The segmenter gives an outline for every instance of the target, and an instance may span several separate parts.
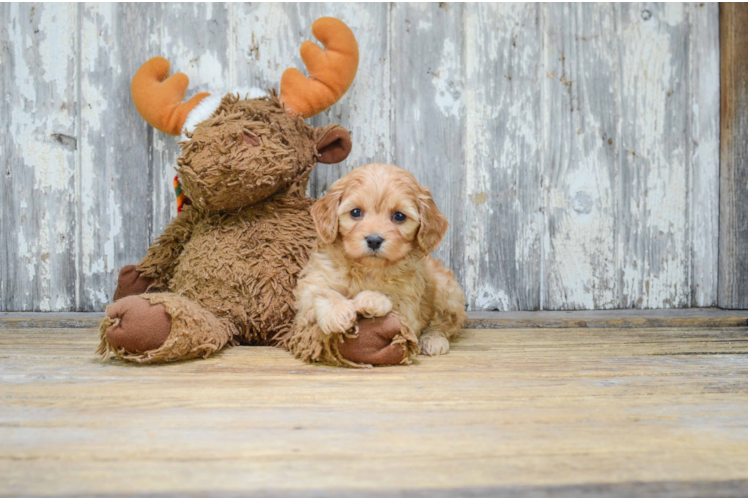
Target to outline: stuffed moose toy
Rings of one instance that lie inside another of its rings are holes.
[[[353,33],[342,21],[332,18],[320,18],[312,25],[312,32],[326,49],[306,40],[299,51],[310,74],[309,79],[296,69],[287,69],[281,77],[280,96],[273,90],[262,98],[246,99],[230,94],[221,98],[203,92],[182,103],[189,81],[181,72],[168,77],[170,64],[159,56],[148,61],[135,73],[131,89],[134,103],[145,121],[164,133],[183,136],[177,170],[182,184],[185,205],[136,266],[125,266],[120,272],[117,289],[100,328],[99,354],[106,357],[112,352],[121,359],[144,363],[206,357],[230,344],[278,345],[292,351],[299,358],[336,365],[361,366],[368,363],[391,364],[405,362],[418,348],[395,316],[358,320],[357,330],[342,339],[295,339],[292,327],[295,314],[293,288],[316,242],[315,226],[309,210],[315,200],[305,197],[307,183],[315,164],[343,162],[352,148],[349,132],[337,124],[314,129],[303,120],[330,107],[341,98],[353,82],[358,66],[358,47]],[[396,354],[382,357],[382,349]]]

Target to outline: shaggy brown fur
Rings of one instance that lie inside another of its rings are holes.
[[[213,116],[196,127],[190,141],[183,145],[182,156],[177,160],[184,191],[193,202],[210,210],[231,211],[254,204],[295,184],[297,193],[303,193],[312,168],[316,165],[316,134],[314,129],[302,120],[284,112],[275,95],[267,99],[240,100],[238,96],[229,95],[224,98],[220,107]]]
[[[119,324],[119,316],[111,312],[101,325],[99,353],[106,357],[110,351],[121,358],[139,362],[170,361],[208,355],[228,344],[277,344],[279,336],[288,332],[294,317],[293,292],[297,276],[306,264],[317,236],[309,210],[314,201],[304,195],[310,173],[320,158],[344,159],[350,149],[348,132],[336,125],[316,129],[285,112],[273,91],[266,99],[245,99],[228,94],[211,118],[199,124],[186,142],[182,143],[182,154],[178,162],[184,192],[192,200],[149,249],[146,256],[135,268],[143,279],[136,283],[152,283],[149,289],[164,292],[139,295],[153,304],[162,304],[171,318],[171,332],[161,347],[144,352],[128,352],[120,345],[112,345],[111,327]],[[331,144],[323,138],[332,131],[338,139]]]

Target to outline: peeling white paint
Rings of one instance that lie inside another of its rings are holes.
[[[720,108],[720,59],[714,56],[719,46],[719,24],[712,21],[718,17],[718,4],[706,3],[701,7],[691,7],[689,14],[691,29],[689,36],[689,62],[691,93],[691,117],[690,122],[691,158],[692,176],[689,192],[689,228],[692,242],[691,247],[692,266],[691,287],[694,296],[692,302],[699,306],[706,307],[716,305],[718,292],[719,210],[719,168],[716,164],[719,160],[719,121],[714,119],[714,110]]]
[[[11,4],[7,26],[9,58],[3,60],[8,66],[4,98],[10,110],[8,117],[9,148],[3,151],[3,157],[9,160],[11,189],[5,202],[18,214],[19,220],[8,221],[7,232],[0,239],[8,241],[8,257],[16,266],[9,278],[11,288],[19,291],[15,296],[0,297],[0,309],[19,310],[50,310],[54,301],[59,304],[58,296],[67,294],[67,286],[74,275],[68,264],[71,256],[72,228],[74,224],[72,209],[74,176],[75,112],[70,83],[74,75],[75,27],[76,6],[61,4]]]
[[[681,106],[677,104],[685,91],[682,85],[687,77],[680,47],[688,28],[686,23],[678,24],[681,9],[664,7],[664,11],[654,12],[650,21],[640,22],[638,7],[630,10],[630,22],[624,24],[624,43],[622,53],[623,99],[629,109],[646,109],[648,113],[625,112],[629,119],[623,123],[625,147],[622,165],[631,169],[634,183],[623,195],[631,199],[629,219],[638,225],[631,240],[619,239],[618,250],[622,256],[623,296],[624,306],[645,307],[674,307],[690,305],[690,252],[685,239],[688,216],[687,175],[685,149],[687,138],[673,133],[676,123],[670,123],[671,119],[679,120]],[[673,28],[670,24],[652,21],[670,19],[677,25]],[[630,257],[638,254],[639,258],[634,262]]]
[[[475,301],[476,310],[490,310],[507,311],[513,309],[509,296],[504,290],[495,290],[489,285],[484,285],[481,289],[477,290]]]
[[[419,20],[417,26],[418,31],[428,31],[433,25],[431,22],[424,20]]]
[[[106,305],[112,294],[119,265],[116,261],[116,248],[122,248],[126,241],[122,231],[124,214],[121,206],[129,202],[120,195],[129,179],[121,179],[117,172],[124,171],[147,173],[147,165],[119,165],[116,147],[122,147],[115,130],[117,117],[121,116],[120,109],[131,104],[122,102],[112,83],[116,77],[110,70],[119,66],[119,56],[121,49],[114,36],[118,29],[115,14],[116,4],[96,4],[85,10],[82,19],[81,44],[81,66],[82,72],[80,82],[82,99],[79,178],[80,198],[80,238],[79,242],[81,293],[80,303],[86,307],[100,309]],[[131,263],[136,263],[140,258],[133,256]]]
[[[532,22],[537,16],[537,6],[529,5],[482,4],[469,7],[466,13],[465,37],[466,111],[466,200],[464,208],[467,229],[464,249],[465,285],[466,297],[472,309],[481,309],[489,305],[504,310],[539,307],[539,279],[527,278],[538,272],[543,218],[539,201],[542,197],[535,172],[539,167],[540,136],[537,122],[538,100],[536,76],[539,52],[538,33],[534,32]]]
[[[50,308],[51,310],[58,311],[65,311],[70,309],[71,304],[69,298],[63,295],[59,295],[55,303],[54,308]]]
[[[461,69],[460,64],[461,58],[456,45],[451,39],[445,37],[442,49],[441,62],[436,73],[434,72],[432,81],[436,90],[435,99],[435,103],[445,116],[460,117],[464,106],[464,87],[461,74]]]
[[[58,18],[70,14],[67,12],[61,13],[54,9],[43,8],[40,14],[39,33],[43,33],[44,43],[39,44],[39,52],[41,65],[38,69],[46,82],[55,85],[54,90],[62,94],[70,85],[68,69],[72,61],[72,51],[68,52],[63,48],[72,48],[75,43],[75,32],[65,21],[70,19]]]
[[[239,63],[237,67],[238,84],[257,86],[261,88],[270,87],[279,88],[281,75],[289,67],[295,67],[305,74],[305,69],[298,54],[299,44],[292,46],[299,38],[299,34],[292,29],[298,20],[291,17],[284,5],[267,3],[250,6],[240,6],[239,12],[235,12],[235,28],[236,45],[239,52]],[[308,26],[305,31],[306,39],[315,41]]]
[[[685,5],[682,3],[666,3],[664,6],[664,15],[662,16],[662,20],[671,26],[676,27],[680,26],[685,20]]]

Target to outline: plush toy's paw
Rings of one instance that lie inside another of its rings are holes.
[[[419,340],[420,351],[422,355],[433,356],[442,355],[448,353],[450,347],[448,339],[439,333],[428,333],[421,336]]]
[[[391,340],[401,332],[402,325],[399,319],[393,315],[389,315],[379,318],[365,319],[358,321],[358,336],[345,338],[338,344],[340,354],[348,360],[356,363],[376,365],[390,365],[402,363],[407,354],[402,344],[393,344]]]
[[[138,295],[146,292],[149,286],[153,284],[155,280],[152,278],[146,277],[137,271],[134,265],[127,265],[122,268],[119,274],[117,287],[112,300],[116,301],[127,296]]]
[[[107,308],[107,314],[114,322],[106,331],[107,340],[112,346],[118,349],[123,349],[131,353],[141,353],[161,347],[168,337],[171,329],[171,318],[166,311],[163,304],[152,305],[149,300],[136,296],[130,296],[116,302]]]
[[[356,312],[365,318],[371,318],[382,317],[392,311],[392,304],[390,299],[380,292],[372,291],[362,291],[352,300],[356,309]]]
[[[355,307],[352,301],[347,300],[336,303],[323,312],[324,314],[317,314],[317,322],[321,330],[326,334],[343,333],[349,331],[355,324],[357,316]]]

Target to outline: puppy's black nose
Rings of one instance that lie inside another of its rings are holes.
[[[367,245],[370,249],[375,251],[380,248],[384,240],[385,239],[375,233],[374,235],[370,235],[365,238]]]

